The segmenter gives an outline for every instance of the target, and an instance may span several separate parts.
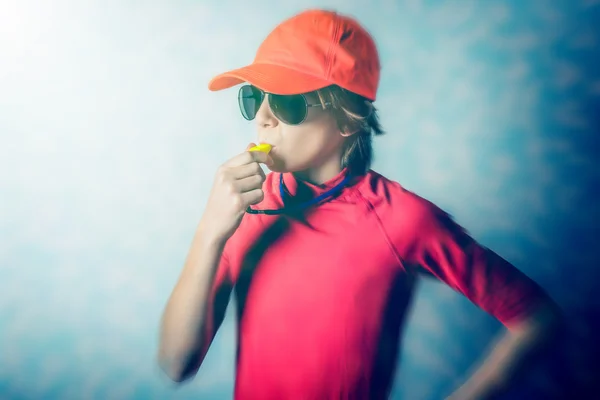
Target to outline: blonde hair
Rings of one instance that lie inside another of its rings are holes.
[[[371,101],[366,98],[335,85],[316,90],[316,92],[322,105],[331,112],[337,123],[340,132],[351,134],[346,142],[341,161],[341,166],[355,173],[361,174],[367,172],[370,168],[374,158],[372,142],[373,136],[378,136],[385,133],[380,125],[377,110]]]

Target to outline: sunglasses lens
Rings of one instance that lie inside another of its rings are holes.
[[[240,110],[243,116],[247,120],[254,120],[263,100],[263,93],[258,89],[250,85],[246,85],[241,87],[238,95],[238,99]]]
[[[279,95],[269,94],[269,104],[274,115],[283,122],[290,125],[296,125],[301,123],[305,119],[307,112],[307,107],[305,99],[302,95]]]

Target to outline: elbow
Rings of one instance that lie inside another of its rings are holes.
[[[195,376],[199,368],[199,362],[195,361],[199,359],[197,352],[191,354],[186,356],[168,355],[161,352],[158,356],[158,364],[163,373],[173,382],[179,384],[189,380]]]
[[[548,301],[542,308],[542,311],[538,315],[539,329],[544,332],[544,336],[547,342],[553,340],[564,329],[565,325],[564,314],[558,305],[552,301]]]
[[[165,376],[173,382],[178,384],[186,381],[187,380],[182,368],[173,363],[170,363],[163,360],[159,361],[159,365]]]
[[[526,338],[535,343],[540,350],[546,350],[560,335],[565,326],[564,316],[560,308],[554,302],[548,301],[539,307],[521,326],[520,333]]]

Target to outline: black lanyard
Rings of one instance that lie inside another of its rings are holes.
[[[287,188],[285,186],[282,173],[280,176],[279,186],[281,198],[284,204],[284,207],[280,209],[270,210],[258,210],[248,207],[246,212],[250,214],[280,215],[285,213],[301,211],[311,206],[319,204],[330,199],[348,183],[352,177],[352,174],[348,174],[341,182],[331,189],[320,195],[308,201],[289,207],[285,207],[285,200]]]

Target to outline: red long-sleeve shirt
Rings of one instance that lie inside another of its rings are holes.
[[[539,286],[501,257],[476,242],[440,208],[372,170],[352,180],[336,198],[304,213],[302,218],[246,214],[237,232],[227,242],[215,280],[212,319],[207,333],[211,339],[221,322],[233,287],[238,307],[238,346],[235,391],[235,399],[281,400],[286,399],[382,399],[388,396],[392,383],[402,328],[417,274],[421,271],[434,276],[468,298],[507,326],[527,316],[544,293]],[[298,202],[322,193],[339,183],[346,174],[345,170],[322,186],[296,181],[292,174],[284,174],[285,186]],[[279,190],[279,173],[270,173],[264,184],[265,200],[254,208],[279,208],[283,206]]]

